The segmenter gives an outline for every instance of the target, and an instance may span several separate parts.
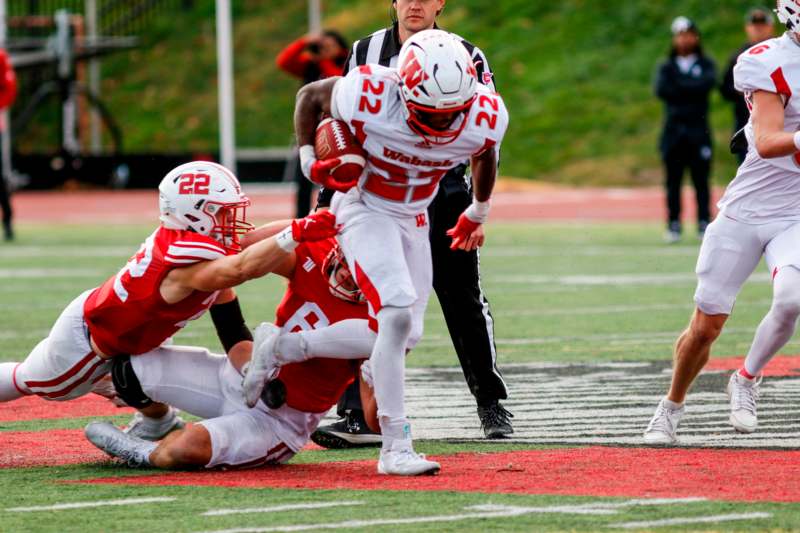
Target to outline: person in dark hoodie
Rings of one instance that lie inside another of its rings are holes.
[[[704,54],[701,43],[699,30],[693,21],[681,15],[672,22],[672,46],[669,58],[659,66],[656,83],[656,95],[665,103],[665,121],[660,143],[660,150],[665,167],[668,215],[667,242],[674,243],[680,240],[682,231],[681,218],[681,185],[685,168],[689,168],[696,193],[698,222],[698,233],[701,239],[710,220],[710,201],[709,182],[712,154],[712,142],[708,117],[710,92],[716,87],[716,68],[713,60]]]

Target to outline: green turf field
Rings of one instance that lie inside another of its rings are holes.
[[[63,481],[140,474],[108,463],[57,467],[0,469],[0,531],[85,532],[138,531],[302,531],[326,527],[348,531],[696,531],[797,530],[800,519],[800,504],[714,501],[642,502],[634,498],[601,498],[560,496],[483,493],[340,490],[335,491],[237,488],[67,484]],[[661,244],[661,225],[577,224],[494,224],[488,227],[488,243],[482,254],[483,286],[493,306],[501,368],[503,363],[670,360],[673,341],[688,321],[694,288],[693,269],[699,243],[693,236],[675,247]],[[22,360],[72,298],[116,272],[152,229],[148,227],[20,226],[18,242],[0,247],[0,361]],[[736,311],[713,353],[721,357],[745,354],[755,327],[769,306],[770,290],[766,269],[761,267],[739,297]],[[457,363],[435,297],[427,315],[425,337],[408,361],[415,367],[453,366]],[[271,319],[283,289],[283,280],[271,276],[242,286],[239,292],[249,325]],[[491,452],[541,448],[527,444],[493,444],[421,441],[418,450],[440,457],[461,452]],[[6,432],[39,431],[81,428],[89,418],[0,422],[0,448]],[[376,450],[302,452],[291,464],[375,459]],[[175,341],[219,348],[209,318],[190,324]],[[138,498],[160,498],[149,503],[52,510],[16,510],[12,508]],[[203,516],[209,510],[267,508],[288,505],[284,510]],[[794,340],[782,353],[798,353],[798,343]],[[564,477],[564,485],[579,484],[581,480]],[[127,417],[114,417],[120,425]]]

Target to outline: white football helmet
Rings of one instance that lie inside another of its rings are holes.
[[[239,236],[254,228],[246,220],[246,209],[250,204],[250,200],[242,194],[239,181],[231,171],[219,164],[203,161],[195,161],[177,167],[165,176],[159,186],[159,197],[160,219],[163,226],[169,229],[191,231],[214,238],[230,251],[240,251]]]
[[[440,30],[425,30],[415,34],[404,43],[398,58],[398,72],[401,82],[401,94],[405,105],[407,122],[412,129],[432,144],[447,144],[454,141],[466,125],[468,113],[476,97],[477,73],[471,57],[461,42],[451,34]],[[442,124],[440,120],[432,119],[436,114],[453,116],[451,121]]]
[[[778,0],[777,3],[776,13],[780,22],[784,24],[790,32],[800,33],[800,3],[796,0]]]

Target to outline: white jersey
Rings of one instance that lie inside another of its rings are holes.
[[[448,171],[473,156],[499,147],[508,124],[508,114],[501,97],[485,86],[477,84],[477,97],[470,111],[463,120],[467,121],[460,135],[452,143],[441,145],[429,144],[409,127],[406,121],[407,111],[401,97],[397,69],[373,65],[365,65],[351,71],[336,83],[333,94],[332,111],[334,117],[345,121],[368,155],[367,164],[358,184],[363,203],[373,210],[401,217],[412,217],[424,212],[436,194],[440,180]]]
[[[800,220],[800,155],[766,159],[760,157],[755,146],[754,130],[752,119],[744,127],[749,146],[746,159],[739,169],[735,178],[728,187],[718,206],[725,215],[740,221],[759,224],[777,220]],[[782,37],[771,39],[752,47],[739,56],[734,72],[734,83],[737,90],[744,93],[748,106],[752,108],[752,96],[757,90],[780,94],[785,103],[784,120],[784,131],[794,132],[800,129],[800,47],[786,33]]]

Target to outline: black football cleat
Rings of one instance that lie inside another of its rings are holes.
[[[345,417],[332,424],[320,427],[311,434],[311,440],[320,446],[330,449],[342,449],[372,447],[379,447],[382,442],[381,435],[370,430],[365,421],[363,412],[358,410],[351,410],[346,412]]]
[[[513,414],[506,410],[497,400],[484,406],[478,406],[477,411],[481,422],[481,426],[487,439],[501,439],[507,437],[514,433],[510,418],[513,418]]]

